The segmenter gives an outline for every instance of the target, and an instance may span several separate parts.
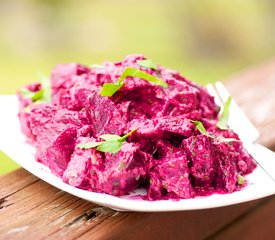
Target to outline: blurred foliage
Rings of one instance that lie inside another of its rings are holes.
[[[202,84],[224,78],[230,74],[250,65],[255,64],[273,56],[275,52],[275,29],[272,25],[275,21],[275,2],[271,0],[240,1],[236,0],[202,0],[198,1],[190,0],[161,0],[141,1],[127,0],[92,1],[84,0],[72,1],[58,0],[10,0],[0,2],[0,94],[12,94],[22,85],[36,80],[38,70],[48,75],[55,64],[69,62],[78,62],[86,64],[99,63],[105,60],[113,61],[122,59],[125,55],[133,53],[142,53],[156,62],[165,66],[178,70],[185,76]],[[5,168],[2,164],[4,157],[0,155],[1,160],[0,172]]]
[[[7,173],[19,167],[19,166],[0,150],[0,162],[1,160],[0,169],[0,175]]]

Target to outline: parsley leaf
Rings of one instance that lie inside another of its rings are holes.
[[[102,88],[101,91],[100,95],[103,96],[108,96],[110,97],[114,95],[112,94],[114,94],[125,84],[123,83],[105,83]]]
[[[154,63],[153,63],[151,59],[146,59],[144,60],[137,60],[138,65],[142,67],[149,68],[147,69],[152,69],[156,71],[158,71],[158,66]]]
[[[94,68],[104,68],[104,66],[102,65],[97,64],[93,64],[89,67]]]
[[[212,136],[208,134],[207,133],[207,132],[202,122],[198,121],[191,120],[191,122],[193,122],[198,130],[199,130],[200,133],[211,138],[216,138]]]
[[[241,185],[245,184],[246,180],[246,178],[240,175],[238,175],[238,177],[237,181],[238,185]]]
[[[106,141],[120,140],[122,138],[120,136],[112,134],[103,134],[105,135],[101,135],[100,138],[104,139]]]
[[[110,141],[106,141],[101,143],[103,144],[100,144],[97,148],[98,151],[105,152],[113,153],[113,154],[118,152],[121,148],[122,147],[122,143],[121,141],[117,141],[114,140]]]
[[[40,89],[40,90],[34,93],[32,97],[32,100],[35,102],[43,98],[43,96],[45,92],[45,90],[44,89]]]
[[[229,96],[226,101],[224,105],[223,111],[221,115],[219,120],[216,125],[219,129],[224,130],[228,129],[228,123],[229,115],[229,111],[231,100],[231,96]]]
[[[135,131],[138,129],[133,129],[133,130],[121,137],[117,135],[111,134],[105,134],[98,136],[101,138],[105,140],[106,141],[99,142],[95,142],[81,143],[76,146],[83,149],[88,149],[92,148],[97,147],[97,150],[103,152],[116,153],[121,149],[122,145],[122,144],[126,139],[128,137]]]
[[[82,143],[77,145],[78,147],[84,149],[88,149],[96,147],[100,145],[101,144],[103,143],[101,142],[89,142],[87,143]]]
[[[115,93],[124,85],[124,79],[126,79],[128,77],[135,77],[140,78],[149,82],[151,82],[157,85],[159,85],[165,88],[169,87],[168,86],[168,84],[159,78],[140,70],[139,69],[127,67],[117,81],[118,82],[112,83],[107,83],[103,84],[101,92],[101,96],[107,96],[111,97]]]
[[[22,88],[20,91],[22,95],[26,98],[32,99],[33,103],[34,102],[42,98],[44,93],[44,90],[43,89],[37,90],[39,91],[33,92],[31,91],[26,88]]]
[[[136,128],[132,130],[131,131],[120,138],[120,141],[125,141],[127,137],[128,138],[131,134],[132,136],[132,132],[133,133],[138,129]]]
[[[26,98],[32,99],[33,103],[50,102],[51,100],[51,88],[49,80],[44,76],[40,74],[41,89],[35,92],[33,92],[29,90],[26,88],[22,88],[20,91],[21,94]]]
[[[44,90],[43,95],[40,99],[44,102],[50,102],[51,100],[51,96],[52,92],[51,89],[51,85],[49,79],[42,74],[38,74],[40,75],[40,81],[42,86],[43,92]]]
[[[240,140],[233,138],[221,138],[213,136],[207,133],[207,132],[202,122],[198,121],[190,120],[193,124],[194,123],[199,132],[204,135],[210,138],[221,141],[226,142],[230,142],[235,141],[239,142]]]

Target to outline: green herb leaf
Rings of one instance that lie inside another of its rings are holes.
[[[24,88],[23,87],[20,91],[23,96],[27,98],[32,99],[33,103],[34,102],[42,98],[44,93],[44,91],[45,90],[41,89],[35,92],[29,91],[28,89]]]
[[[43,98],[44,92],[45,92],[44,89],[40,89],[39,91],[35,92],[31,98],[33,102],[35,102]]]
[[[191,120],[191,122],[193,122],[198,130],[199,130],[200,133],[210,138],[215,139],[215,137],[207,133],[207,132],[202,122],[198,121],[195,121]]]
[[[246,178],[240,175],[238,175],[238,180],[237,181],[238,185],[242,185],[245,184],[246,180]]]
[[[224,105],[223,111],[219,119],[219,120],[216,125],[219,129],[224,130],[228,129],[228,124],[229,114],[229,110],[231,101],[231,97],[230,95]]]
[[[190,121],[194,123],[196,127],[200,132],[201,133],[205,135],[207,134],[207,132],[202,122],[198,121],[197,121],[192,120]]]
[[[113,84],[111,83],[105,83],[102,87],[100,95],[103,96],[110,97],[114,95],[112,94],[114,94],[125,84],[123,83],[117,83],[119,84],[115,83]]]
[[[43,92],[42,97],[40,99],[44,102],[50,102],[51,100],[51,96],[52,92],[51,91],[51,87],[50,80],[42,74],[40,72],[39,77],[40,75],[40,81],[42,86]]]
[[[23,96],[30,99],[35,103],[39,101],[39,103],[44,102],[50,102],[51,100],[51,89],[49,79],[42,75],[42,74],[38,74],[40,75],[41,89],[35,92],[29,91],[28,89],[24,88],[23,87],[20,91]]]
[[[26,98],[32,99],[32,98],[35,93],[36,92],[33,92],[25,88],[21,88],[23,89],[20,89],[20,93]]]
[[[104,142],[89,142],[87,143],[81,143],[76,146],[79,148],[84,149],[88,149],[96,147],[102,144]]]
[[[202,134],[208,137],[219,141],[228,142],[234,142],[232,141],[240,142],[240,140],[233,138],[221,138],[213,136],[207,133],[207,132],[202,122],[199,121],[189,120],[194,123],[196,127],[199,131]]]
[[[126,77],[130,76],[131,77],[135,77],[140,78],[149,82],[151,82],[157,85],[159,85],[165,88],[169,87],[168,86],[168,84],[159,78],[145,72],[135,68],[126,68],[124,72],[119,79],[119,81],[123,81]]]
[[[121,141],[117,141],[114,140],[110,141],[106,141],[101,144],[97,147],[97,150],[103,152],[116,153],[120,150],[122,146],[122,142]]]
[[[152,69],[156,71],[158,70],[158,66],[154,63],[153,63],[151,59],[146,59],[144,60],[137,60],[138,65],[142,67],[149,68],[147,69]]]
[[[125,141],[126,139],[127,138],[134,133],[137,129],[136,127],[135,129],[131,130],[131,131],[120,138],[120,141]]]
[[[106,141],[120,140],[122,138],[120,136],[112,134],[106,134],[98,136]]]
[[[93,64],[89,67],[94,68],[104,68],[104,66],[97,64]]]
[[[138,129],[135,129],[133,130],[121,137],[117,135],[111,134],[105,134],[98,136],[101,138],[105,140],[106,141],[100,142],[91,142],[78,144],[77,147],[81,148],[88,149],[92,148],[97,147],[97,150],[103,152],[116,153],[120,150],[122,146],[122,142],[126,140],[126,138],[130,136],[133,132],[137,130]]]
[[[101,96],[108,96],[110,97],[116,92],[124,85],[123,81],[128,77],[135,77],[140,78],[149,82],[151,82],[157,85],[159,85],[165,88],[169,87],[168,86],[168,84],[159,78],[140,70],[135,68],[133,68],[127,67],[117,81],[116,83],[105,83],[102,88],[101,92]]]

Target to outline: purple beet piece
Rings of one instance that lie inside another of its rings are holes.
[[[82,65],[74,63],[70,63],[72,64],[60,64],[56,66],[52,72],[51,79],[51,83],[53,94],[55,94],[61,89],[66,89],[71,87],[75,85],[76,84],[78,79],[73,77],[80,75],[89,73],[90,69]]]
[[[33,103],[33,100],[24,96],[21,91],[18,91],[17,94],[19,102],[19,111],[18,115],[20,123],[21,131],[27,136],[29,141],[32,143],[35,141],[35,136],[34,136],[30,127],[30,108]],[[41,84],[39,83],[35,83],[25,86],[25,87],[28,91],[33,92],[35,93],[41,89]]]
[[[148,155],[140,150],[135,144],[131,143],[124,142],[122,148],[119,152],[115,154],[105,153],[105,168],[103,172],[99,172],[99,187],[103,192],[108,193],[114,195],[124,195],[128,193],[133,190],[140,184],[147,173],[147,167],[149,159]]]
[[[76,128],[67,128],[56,137],[54,141],[50,144],[43,154],[43,158],[47,161],[47,165],[51,167],[52,171],[59,176],[62,176],[63,172],[66,170],[68,162],[69,162],[74,149],[75,145],[76,136],[77,132]]]
[[[63,175],[63,181],[75,187],[95,191],[101,191],[98,187],[98,172],[104,170],[104,162],[103,153],[99,152],[94,148],[88,149],[82,149],[76,146],[73,154],[72,154],[70,162],[69,161],[68,166]],[[91,141],[95,141],[95,139],[87,137],[79,137],[76,142],[77,144]]]
[[[187,156],[189,162],[190,172],[191,175],[194,180],[194,184],[200,187],[204,187],[205,189],[210,188],[214,179],[215,175],[215,167],[213,158],[211,150],[212,146],[212,141],[209,137],[202,135],[197,136],[193,136],[187,139],[183,140],[182,144],[185,152]]]
[[[150,185],[148,191],[148,199],[150,200],[167,199],[171,198],[175,199],[186,198],[191,198],[194,194],[190,183],[189,176],[189,172],[187,159],[182,148],[176,148],[166,141],[159,140],[157,144],[158,154],[157,159],[152,160],[150,174]]]
[[[236,164],[239,153],[235,152],[233,147],[228,144],[228,143],[220,141],[214,141],[212,145],[212,153],[216,166],[216,171],[215,169],[216,177],[214,181],[215,187],[217,190],[221,190],[227,193],[228,192],[230,193],[237,189],[238,173],[237,165]]]
[[[117,109],[113,102],[108,98],[99,96],[97,92],[93,91],[89,96],[88,94],[88,102],[86,108],[93,127],[94,133],[96,137],[103,134],[114,134],[119,135],[123,134],[126,129],[125,126],[125,119],[121,112]]]
[[[130,121],[129,128],[132,129],[138,128],[134,135],[140,138],[146,138],[150,139],[155,138],[161,138],[167,135],[166,133],[174,134],[175,135],[179,135],[185,138],[191,136],[192,134],[192,129],[194,128],[194,124],[189,121],[188,119],[180,117],[171,117],[167,116],[163,117],[156,118],[149,120],[144,120],[144,121],[136,119],[131,122]]]
[[[41,162],[50,167],[53,172],[58,175],[61,176],[66,167],[74,148],[74,144],[77,133],[77,129],[79,129],[84,125],[79,118],[79,113],[70,111],[66,109],[60,109],[55,106],[51,106],[50,104],[40,104],[33,107],[31,111],[31,129],[36,138],[36,142],[35,145],[37,148],[36,156],[37,160]]]

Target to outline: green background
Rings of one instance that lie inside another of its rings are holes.
[[[202,0],[198,1],[190,0],[152,0],[148,1],[142,0],[137,1],[131,0],[97,0],[91,1],[81,0],[77,1],[57,0],[9,0],[11,1],[0,1],[0,94],[14,94],[18,88],[27,83],[37,81],[37,72],[42,72],[49,75],[52,68],[58,63],[77,62],[87,64],[100,63],[105,60],[116,61],[131,53],[142,53],[155,62],[180,71],[186,77],[202,84],[222,79],[248,66],[256,64],[274,56],[275,50],[275,2],[271,0],[240,1],[236,0]],[[0,174],[10,171],[17,166],[0,151]]]

